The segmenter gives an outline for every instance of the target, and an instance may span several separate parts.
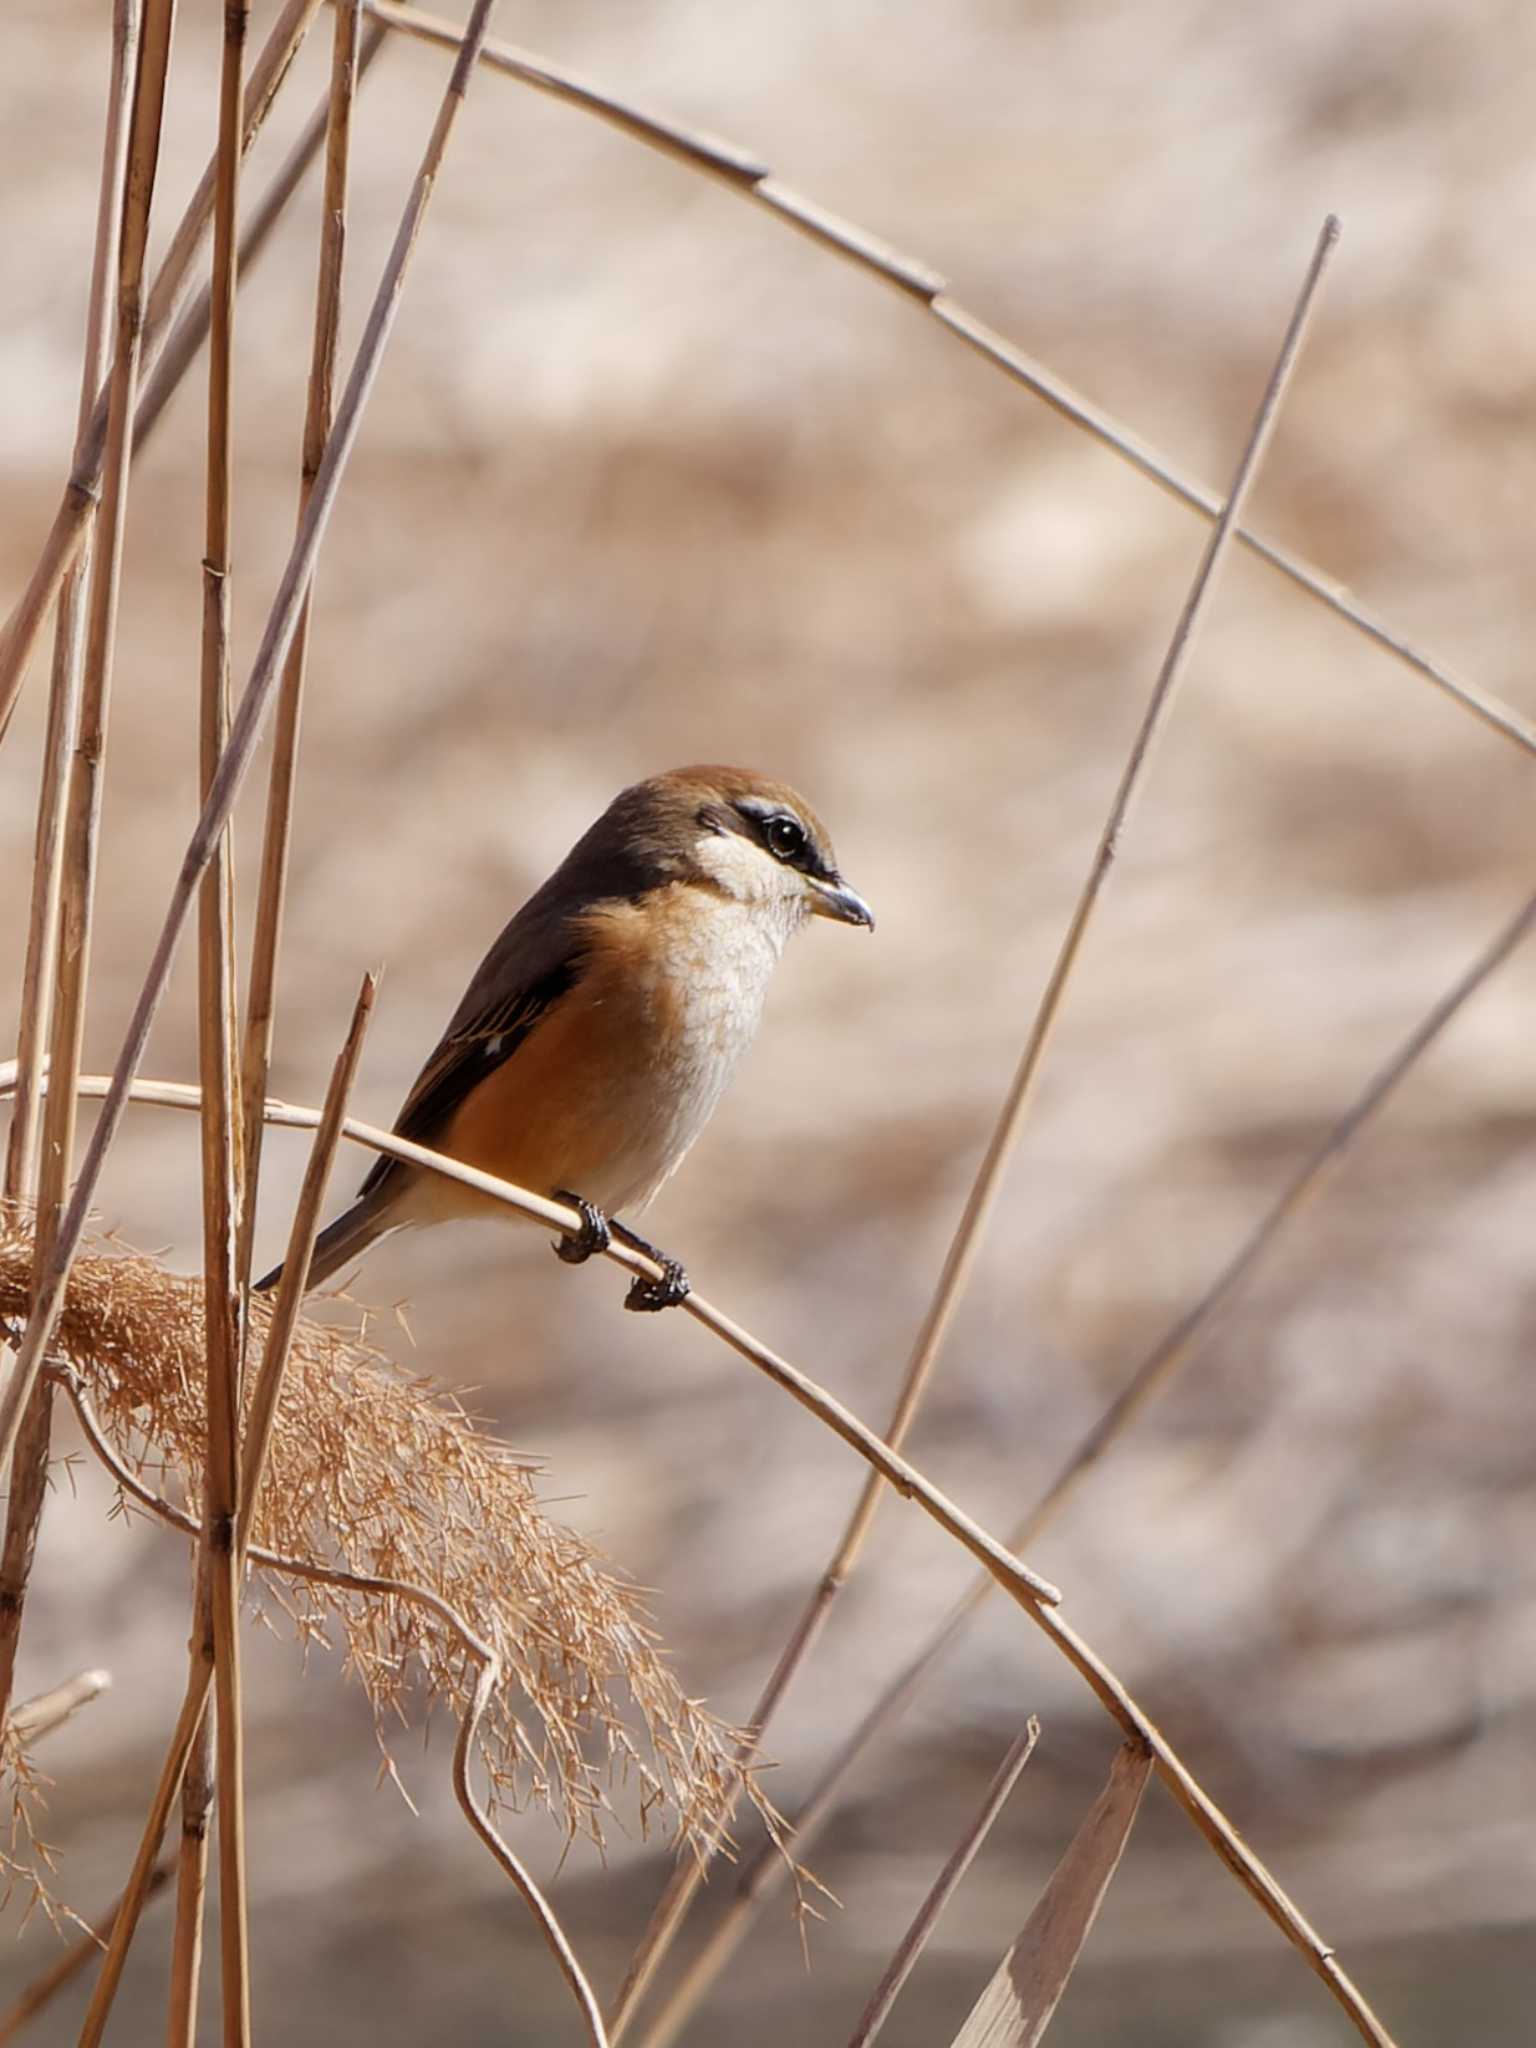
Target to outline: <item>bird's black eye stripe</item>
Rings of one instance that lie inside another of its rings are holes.
[[[771,853],[778,859],[786,863],[795,863],[803,859],[807,849],[807,835],[801,823],[788,813],[777,813],[763,820],[762,829],[764,840]]]

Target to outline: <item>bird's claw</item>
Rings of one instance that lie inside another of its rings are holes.
[[[655,1280],[640,1275],[634,1279],[625,1297],[624,1308],[637,1313],[658,1312],[681,1304],[692,1290],[681,1261],[671,1257],[624,1224],[615,1223],[612,1228],[614,1237],[628,1248],[654,1261],[661,1269],[661,1277]]]
[[[583,1220],[580,1231],[555,1240],[552,1247],[560,1260],[577,1265],[607,1251],[614,1239],[654,1261],[661,1269],[661,1278],[635,1277],[626,1295],[624,1306],[635,1313],[652,1313],[679,1305],[692,1292],[683,1265],[626,1227],[610,1221],[595,1204],[570,1190],[555,1190],[555,1197],[577,1210]]]
[[[624,1307],[632,1312],[643,1313],[657,1312],[681,1304],[691,1292],[691,1286],[681,1262],[667,1256],[653,1253],[662,1269],[662,1277],[657,1281],[643,1276],[634,1279],[625,1297]]]
[[[555,1199],[565,1202],[578,1211],[582,1220],[581,1231],[553,1240],[552,1249],[562,1261],[574,1265],[584,1263],[593,1256],[606,1252],[611,1242],[610,1226],[602,1211],[585,1198],[570,1190],[556,1190]]]

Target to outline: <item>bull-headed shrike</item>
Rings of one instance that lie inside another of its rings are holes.
[[[783,783],[724,766],[693,766],[660,775],[623,790],[494,941],[393,1126],[397,1134],[580,1210],[584,1228],[554,1248],[573,1264],[604,1249],[611,1234],[657,1259],[665,1278],[633,1282],[625,1306],[647,1311],[675,1305],[689,1292],[683,1269],[612,1217],[642,1210],[680,1163],[709,1118],[758,1026],[769,980],[789,937],[815,915],[873,929],[871,909],[842,879],[825,829],[806,803]],[[487,1212],[488,1199],[439,1174],[381,1155],[353,1204],[317,1238],[309,1283],[316,1286],[389,1231]],[[282,1277],[280,1267],[257,1283],[266,1292]]]

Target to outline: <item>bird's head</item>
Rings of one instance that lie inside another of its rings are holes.
[[[634,785],[619,794],[594,830],[655,879],[689,882],[739,902],[760,907],[786,933],[814,915],[872,929],[875,917],[866,903],[841,877],[827,831],[807,803],[788,786],[748,771],[713,764],[679,769]]]

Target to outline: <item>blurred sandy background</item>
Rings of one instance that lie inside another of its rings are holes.
[[[902,304],[731,196],[491,74],[472,93],[322,564],[275,1088],[317,1100],[361,969],[387,966],[357,1107],[386,1123],[486,941],[616,787],[696,757],[746,761],[804,786],[881,918],[874,941],[818,927],[785,962],[759,1049],[653,1224],[713,1298],[880,1421],[1202,543],[1201,526]],[[1207,482],[1228,474],[1324,210],[1343,214],[1346,239],[1252,516],[1487,687],[1536,715],[1529,663],[1536,23],[1517,5],[1150,6],[546,4],[501,7],[500,33],[759,150],[785,179],[939,267],[960,297]],[[1459,1022],[1177,1391],[1113,1455],[1033,1558],[1409,2043],[1528,2041],[1536,1881],[1536,1496],[1531,1492],[1536,961],[1519,958]],[[1004,1528],[1381,1058],[1521,900],[1536,857],[1536,765],[1251,561],[1234,561],[1127,845],[913,1454],[981,1520]],[[689,1688],[744,1714],[860,1482],[846,1453],[691,1324],[623,1317],[616,1274],[562,1270],[534,1236],[476,1226],[380,1250],[359,1292],[409,1304],[418,1364],[478,1394],[515,1444],[548,1459],[548,1495],[644,1584]],[[555,1978],[448,1798],[445,1736],[399,1749],[420,1820],[376,1781],[366,1717],[336,1669],[252,1636],[255,2001],[264,2040],[404,2043],[574,2040]],[[840,2041],[1017,1724],[1042,1716],[1038,1755],[884,2037],[895,2048],[949,2040],[1103,1776],[1111,1731],[1069,1672],[1000,1607],[857,1785],[813,1864],[844,1903],[814,1935],[808,1980],[787,1914],[771,1913],[689,2042]],[[18,590],[51,514],[71,432],[106,62],[106,0],[29,0],[0,26],[0,573]],[[104,1520],[105,1491],[86,1470],[50,1514],[29,1622],[23,1690],[100,1661],[117,1687],[45,1751],[64,1892],[94,1911],[122,1874],[183,1675],[184,1561],[164,1535]],[[201,524],[200,379],[193,378],[136,476],[111,751],[89,1064],[109,1065],[190,820]],[[1306,2048],[1355,2038],[1321,1989],[1155,1788],[1052,2041]],[[237,618],[246,663],[291,529],[317,199],[308,189],[242,300]],[[967,1578],[912,1510],[885,1508],[874,1553],[770,1743],[787,1805]],[[349,334],[354,337],[446,69],[440,52],[387,50],[361,100]],[[102,1208],[135,1243],[196,1262],[196,1128],[148,1110],[129,1119]],[[604,1988],[613,1986],[664,1872],[655,1852],[615,1834],[609,1867],[578,1851],[554,1891]],[[4,1049],[11,1046],[43,698],[37,669],[0,765]],[[184,9],[169,114],[161,236],[211,144],[217,7]],[[169,1923],[159,1908],[138,1947],[117,2038],[158,2039]],[[251,170],[258,184],[324,80],[323,26]],[[272,1138],[260,1256],[279,1247],[304,1145]],[[192,1075],[190,976],[183,971],[149,1067]],[[0,1968],[7,1997],[49,1950],[34,1929]],[[546,1876],[560,1845],[536,1815],[518,1837]],[[73,2039],[69,2001],[37,2038]]]

